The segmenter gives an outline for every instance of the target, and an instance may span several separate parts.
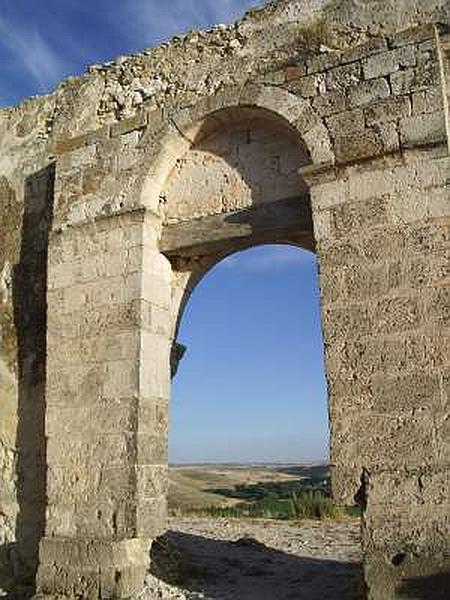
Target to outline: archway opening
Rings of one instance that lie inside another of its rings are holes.
[[[292,524],[307,517],[335,517],[329,487],[327,394],[325,381],[312,210],[309,188],[300,173],[314,160],[295,123],[304,121],[304,107],[292,104],[288,117],[262,108],[245,106],[216,111],[189,129],[178,124],[178,144],[167,151],[160,164],[164,179],[158,199],[163,222],[159,248],[171,264],[171,368],[174,378],[171,405],[170,462],[177,463],[172,470],[168,504],[173,518],[164,539],[177,547],[172,555],[180,557],[186,586],[212,597],[266,598],[288,597],[290,586],[300,598],[313,598],[311,585],[300,586],[299,571],[311,582],[311,569],[316,573],[314,594],[319,598],[325,581],[336,597],[357,598],[360,576],[357,519],[345,535],[355,538],[353,546],[336,535],[334,546],[304,556],[303,548],[290,552],[294,538],[315,546],[318,527],[312,526],[285,538],[285,546],[277,547],[276,539],[280,523]],[[258,554],[256,570],[266,570],[259,560],[275,563],[272,581],[252,575],[244,582],[248,535],[256,548],[271,548]],[[221,588],[230,573],[223,573],[223,564],[228,564],[239,582],[230,590]],[[337,568],[346,571],[346,590],[334,589]],[[158,575],[158,552],[165,544],[155,544],[152,560],[154,572]],[[230,551],[229,544],[238,541],[244,553]],[[215,586],[209,587],[200,574],[206,570]],[[342,545],[355,553],[342,561]]]
[[[196,285],[184,309],[177,341],[187,349],[172,385],[172,415],[170,457],[172,463],[220,462],[225,463],[255,463],[328,462],[329,435],[327,409],[327,393],[323,361],[323,344],[320,320],[319,291],[317,283],[317,261],[313,253],[291,245],[259,245],[231,254],[211,268]]]
[[[347,521],[330,500],[329,471],[329,435],[316,257],[312,252],[290,245],[261,245],[227,255],[199,279],[184,308],[177,341],[185,350],[172,383],[171,420],[169,439],[170,482],[169,495],[170,528],[164,539],[176,558],[178,574],[157,571],[162,561],[156,546],[152,568],[171,582],[213,598],[228,592],[239,598],[284,598],[294,590],[297,598],[318,598],[324,590],[336,592],[336,597],[358,598],[361,576],[359,563],[358,520]],[[336,577],[336,571],[345,575],[345,581]]]

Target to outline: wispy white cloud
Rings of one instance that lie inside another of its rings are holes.
[[[247,271],[263,271],[295,265],[301,265],[307,263],[313,263],[315,259],[314,255],[310,252],[293,247],[289,245],[271,245],[254,248],[247,251],[235,253],[223,260],[218,266],[228,269],[237,269]]]
[[[0,15],[0,45],[3,45],[19,68],[25,70],[33,79],[41,92],[53,85],[63,76],[67,69],[65,62],[50,46],[36,27],[25,27],[8,21]]]
[[[122,13],[125,18],[123,22],[128,29],[131,35],[138,35],[144,44],[152,43],[167,39],[174,35],[185,32],[190,29],[206,27],[221,23],[229,23],[234,21],[249,8],[262,3],[262,0],[173,0],[167,4],[162,4],[160,0],[129,0],[122,4]]]

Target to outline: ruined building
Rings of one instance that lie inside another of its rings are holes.
[[[403,590],[412,579],[437,580],[449,571],[450,531],[450,322],[450,159],[449,154],[450,0],[280,0],[250,13],[237,25],[189,34],[153,49],[90,69],[86,76],[65,80],[51,95],[30,99],[0,114],[0,574],[11,568],[21,582],[36,580],[39,597],[127,598],[142,586],[148,563],[148,544],[165,529],[167,478],[167,424],[171,356],[181,312],[191,290],[207,269],[230,252],[264,242],[286,242],[315,250],[318,257],[330,411],[333,491],[337,502],[347,503],[358,497],[363,504],[363,545],[368,599],[379,600],[408,597]]]

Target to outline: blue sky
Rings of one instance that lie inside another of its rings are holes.
[[[0,0],[0,106],[7,106],[16,103],[25,97],[48,92],[64,77],[83,73],[88,65],[104,62],[120,55],[136,52],[193,28],[206,28],[215,24],[233,22],[251,7],[262,3],[257,0],[171,0],[167,2],[154,0]]]
[[[172,430],[170,440],[170,457],[173,462],[230,461],[289,461],[327,459],[328,429],[323,360],[323,346],[320,323],[316,259],[312,253],[289,246],[260,246],[231,256],[214,267],[196,287],[185,310],[178,340],[188,346],[172,388]]]
[[[172,423],[170,455],[172,461],[291,461],[326,457],[328,436],[326,401],[315,260],[312,254],[292,248],[263,246],[232,256],[215,267],[198,285],[188,305],[183,320],[179,339],[189,347],[173,386]],[[154,45],[189,29],[231,22],[251,7],[262,3],[254,0],[134,0],[0,0],[0,105],[9,106],[28,96],[49,92],[65,76],[83,73],[88,65],[98,63]]]

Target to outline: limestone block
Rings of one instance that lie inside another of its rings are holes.
[[[361,253],[356,240],[349,239],[345,240],[338,240],[334,241],[328,240],[321,242],[318,248],[318,254],[320,258],[326,266],[325,273],[329,270],[334,273],[339,272],[350,266],[360,262],[361,258]]]
[[[410,507],[405,503],[401,508],[396,511],[377,510],[378,506],[371,511],[365,519],[366,527],[370,528],[370,547],[381,549],[393,558],[399,550],[406,550],[410,553],[418,555],[422,552],[429,555],[435,552],[445,552],[448,548],[449,521],[448,516],[448,505],[444,507],[435,504],[430,515],[430,507],[424,504],[420,506]],[[407,518],[400,518],[400,511],[405,511],[407,506],[409,514]]]
[[[323,310],[323,322],[326,338],[331,344],[338,339],[344,339],[350,336],[352,331],[358,331],[360,335],[364,335],[370,332],[371,327],[369,311],[366,305],[354,305],[344,308],[338,307],[334,308],[328,307]]]
[[[330,182],[321,182],[313,187],[311,200],[314,211],[314,219],[319,210],[323,210],[340,204],[345,202],[348,196],[347,191],[347,187],[345,183],[340,181],[332,181]]]
[[[418,223],[426,219],[444,217],[449,214],[448,191],[444,188],[435,188],[427,190],[427,197],[425,200],[423,190],[411,190],[410,197],[399,196],[396,200],[392,202],[390,209],[391,218],[393,221],[401,224],[406,223]]]
[[[413,296],[401,296],[399,295],[378,300],[374,305],[372,309],[372,323],[373,331],[379,333],[390,333],[398,331],[404,331],[417,328],[420,324],[422,319],[421,315],[419,299]]]
[[[140,390],[144,397],[151,397],[168,398],[170,385],[170,341],[166,336],[162,336],[148,332],[144,332],[142,336],[141,362],[143,366],[141,370]]]
[[[119,311],[118,319],[122,319],[120,306],[126,310],[126,306],[129,306],[131,313],[139,311],[141,306],[144,302],[142,288],[142,273],[136,272],[129,275],[112,276],[107,278],[76,285],[69,288],[65,293],[65,306],[72,308],[73,304],[72,298],[74,293],[79,294],[80,290],[84,289],[84,308],[86,311],[86,319],[89,312],[97,312],[107,316],[109,311]]]
[[[55,594],[63,596],[76,594],[88,600],[93,600],[98,599],[100,591],[99,571],[92,569],[88,569],[84,570],[83,574],[68,567],[61,572],[53,565],[42,565],[39,570],[38,589],[41,594],[55,596]]]
[[[431,113],[435,113],[443,110],[443,94],[441,88],[437,87],[425,91],[417,92],[412,95],[412,100],[413,114]]]
[[[312,129],[317,125],[317,114],[309,105],[305,105],[299,113],[299,116],[295,119],[294,124],[297,129],[304,134],[305,134]]]
[[[383,413],[394,413],[399,416],[402,412],[409,414],[420,413],[422,418],[428,413],[430,431],[434,428],[433,414],[441,408],[440,379],[436,374],[432,375],[427,372],[416,371],[412,374],[389,377],[381,375],[373,378],[372,383],[372,388],[375,399],[374,406],[376,411]]]
[[[168,423],[169,415],[168,398],[163,398],[159,397],[153,398],[149,398],[141,397],[139,401],[138,410],[138,432],[148,435],[154,436],[162,441],[167,440],[168,430]]]
[[[340,137],[336,139],[334,148],[337,162],[344,163],[361,160],[381,154],[384,149],[382,140],[377,132],[367,129],[363,130],[356,130],[352,132],[348,136]]]
[[[316,211],[313,218],[314,226],[314,234],[315,240],[319,242],[323,239],[328,239],[332,236],[333,222],[332,215],[331,211]]]
[[[119,136],[123,136],[127,134],[136,130],[144,128],[147,125],[149,116],[147,112],[143,110],[136,112],[135,116],[123,120],[116,123],[111,126],[111,136],[114,137]]]
[[[341,63],[341,57],[340,53],[328,51],[320,54],[315,55],[307,60],[307,66],[308,74],[312,74],[322,72],[330,69],[337,66]]]
[[[375,198],[364,202],[350,202],[331,209],[331,213],[334,227],[333,232],[335,238],[346,236],[352,236],[363,228],[367,229],[382,225],[387,221],[387,206],[385,198]]]
[[[347,109],[347,96],[344,91],[340,90],[336,91],[328,92],[315,97],[313,101],[313,107],[320,116],[328,116],[343,112]]]
[[[168,458],[168,445],[166,437],[163,435],[155,435],[144,433],[140,433],[137,440],[138,448],[138,456],[137,460],[139,465],[166,465]],[[145,429],[145,425],[139,430],[141,431]],[[146,426],[150,427],[151,423]],[[146,476],[144,472],[143,477]]]
[[[344,51],[341,57],[341,62],[342,64],[359,61],[373,55],[376,55],[382,53],[388,49],[387,40],[382,37],[374,37],[365,43]]]
[[[372,414],[366,415],[360,414],[358,418],[344,420],[346,427],[346,437],[337,438],[336,443],[343,444],[354,443],[353,454],[358,457],[359,464],[365,466],[370,472],[382,468],[396,468],[415,469],[421,467],[432,467],[436,465],[437,456],[435,438],[435,431],[433,427],[433,419],[427,411],[399,415],[377,412],[376,405],[376,398],[373,398],[374,408]],[[367,436],[366,431],[371,431],[371,437]],[[395,397],[391,401],[395,403]]]
[[[123,466],[119,468],[92,465],[91,469],[83,476],[80,470],[75,470],[76,476],[65,467],[50,467],[48,494],[49,500],[53,503],[59,499],[64,498],[67,503],[73,502],[80,506],[88,501],[99,506],[106,504],[118,506],[132,498],[134,494],[135,482],[134,466]],[[102,515],[99,514],[97,518],[101,521]]]
[[[390,228],[386,226],[383,228],[378,228],[374,230],[367,236],[359,242],[358,252],[360,257],[369,262],[377,262],[383,260],[389,260],[403,249],[403,237],[397,228]]]
[[[361,65],[358,63],[351,63],[351,64],[340,66],[330,70],[326,76],[326,86],[328,91],[346,90],[347,89],[359,85],[361,78]]]
[[[391,88],[394,95],[398,95],[407,94],[415,89],[416,73],[414,69],[410,68],[397,73],[392,74],[390,77]]]
[[[376,374],[380,376],[399,375],[403,374],[410,364],[416,365],[418,369],[430,371],[446,363],[447,359],[445,355],[449,344],[446,335],[434,335],[432,330],[424,334],[422,330],[415,330],[407,332],[401,332],[392,334],[371,336],[365,339],[356,339],[345,344],[345,347],[329,345],[327,364],[331,374],[336,373],[346,365],[351,369],[357,368],[361,374],[370,375]]]
[[[139,498],[142,500],[154,499],[167,494],[168,488],[168,467],[161,465],[142,464],[137,470],[138,486],[138,490]]]
[[[113,433],[99,433],[95,431],[88,436],[74,435],[70,438],[53,435],[48,438],[48,463],[53,468],[60,467],[61,469],[76,465],[77,469],[99,467],[103,466],[112,469],[119,469],[123,466],[130,463],[135,442],[132,435],[117,430]]]
[[[440,73],[439,66],[437,62],[420,65],[416,68],[410,68],[390,75],[391,88],[394,95],[407,94],[413,92],[422,91],[434,87],[440,83]]]
[[[286,79],[286,73],[284,69],[282,69],[275,71],[270,71],[264,74],[262,80],[265,84],[278,85],[285,83]]]
[[[70,498],[65,505],[65,499],[60,497],[49,500],[48,509],[48,523],[46,531],[48,536],[61,537],[72,539],[92,537],[101,540],[122,540],[132,538],[136,535],[136,498],[131,494],[128,498],[115,500],[111,498],[102,499],[95,494],[94,488],[88,498],[77,498],[78,502],[76,506]]]
[[[144,539],[131,539],[121,542],[102,541],[87,538],[78,540],[64,539],[44,538],[41,543],[40,554],[41,565],[39,569],[38,582],[38,593],[53,595],[56,591],[66,595],[79,594],[88,600],[97,599],[100,589],[106,591],[102,598],[123,597],[128,597],[141,591],[148,565],[148,542]],[[92,589],[81,588],[82,582],[92,578],[95,583]]]
[[[100,398],[86,406],[75,407],[69,406],[49,405],[46,421],[46,432],[49,437],[60,434],[78,436],[83,434],[100,433],[105,434],[121,432],[132,433],[135,428],[138,409],[138,399],[117,398]]]
[[[160,496],[156,498],[150,498],[145,500],[141,500],[138,505],[137,515],[138,531],[140,536],[154,539],[160,536],[165,530],[167,518],[167,502],[165,496]]]
[[[416,44],[428,40],[433,39],[435,34],[435,29],[433,24],[425,24],[418,27],[409,28],[399,32],[389,38],[392,46],[397,48],[412,44]]]
[[[318,92],[319,80],[317,74],[311,74],[313,75],[304,76],[299,79],[294,81],[288,82],[287,88],[295,94],[304,98],[311,98],[315,96]]]
[[[169,336],[172,330],[172,321],[170,311],[166,309],[154,304],[149,304],[150,312],[148,326],[149,330],[153,333],[165,336]]]
[[[114,334],[111,333],[103,336],[95,336],[71,339],[67,339],[59,344],[55,353],[53,353],[50,359],[50,364],[55,368],[69,364],[74,366],[95,363],[111,361],[120,361],[134,358],[139,355],[140,341],[139,333],[137,331],[129,332],[126,331]]]
[[[398,130],[396,124],[391,122],[389,123],[378,123],[373,126],[373,128],[377,135],[381,143],[385,153],[397,152],[400,148],[400,138]]]
[[[385,499],[389,495],[392,505],[401,509],[408,505],[420,506],[430,501],[434,505],[446,505],[450,496],[450,480],[445,469],[437,468],[432,469],[419,469],[406,474],[401,471],[396,472],[382,471],[376,474],[376,485],[371,486],[370,492],[372,508],[378,505],[381,508],[385,503]]]
[[[401,142],[403,147],[409,147],[417,145],[421,145],[434,144],[445,141],[447,136],[444,112],[437,112],[429,114],[413,116],[405,118],[400,121],[400,130]]]
[[[414,67],[416,64],[415,50],[413,46],[409,45],[410,46],[404,46],[397,50],[380,53],[367,59],[362,62],[363,71],[366,79],[370,79],[384,77],[399,70],[402,67]]]
[[[398,273],[392,278],[399,286],[405,289],[411,289],[435,286],[436,287],[443,284],[448,280],[450,273],[449,259],[450,257],[450,250],[439,253],[431,259],[428,256],[418,255],[410,257],[410,259],[394,266]]]
[[[362,62],[364,77],[368,79],[383,77],[399,70],[400,66],[397,52],[393,51],[381,53],[373,57],[367,59]]]
[[[397,56],[400,67],[405,68],[410,67],[414,67],[417,65],[416,48],[412,46],[404,46],[397,50]]]
[[[105,302],[97,305],[86,300],[84,309],[71,312],[54,313],[48,324],[48,339],[58,347],[64,341],[87,337],[102,336],[135,330],[140,326],[145,309],[145,301],[139,299],[126,302],[120,302],[120,296],[117,303],[109,305]],[[52,357],[52,350],[48,355]]]
[[[369,267],[365,265],[354,265],[346,269],[343,275],[343,285],[346,292],[355,300],[368,300],[376,298],[388,293],[391,287],[390,284],[388,268],[385,263],[380,263]]]
[[[89,145],[87,146],[83,146],[75,149],[61,157],[60,162],[61,168],[64,170],[76,170],[91,164],[96,160],[96,145]]]
[[[353,131],[362,131],[365,127],[364,115],[362,111],[356,108],[355,110],[347,111],[328,118],[326,120],[327,125],[334,137],[341,137],[350,136]]]
[[[378,78],[365,82],[358,86],[349,93],[349,107],[352,108],[368,105],[385,99],[390,96],[390,88],[386,79],[382,78]]]
[[[392,97],[365,108],[364,113],[367,125],[371,126],[381,122],[386,122],[397,121],[398,119],[411,116],[411,105],[408,97]]]
[[[425,312],[427,320],[439,327],[447,327],[450,321],[450,288],[446,286],[444,281],[444,286],[442,287],[431,288],[425,298]]]
[[[49,404],[58,404],[62,405],[72,403],[77,406],[82,405],[88,395],[98,396],[103,395],[108,398],[124,397],[130,398],[137,394],[139,389],[139,370],[136,360],[124,360],[96,365],[87,365],[72,367],[59,368],[57,372],[50,373],[47,379],[47,396]]]
[[[313,149],[312,153],[312,157],[316,165],[328,165],[334,161],[334,159],[331,141],[325,128],[320,123],[303,135],[305,142],[309,148]]]

